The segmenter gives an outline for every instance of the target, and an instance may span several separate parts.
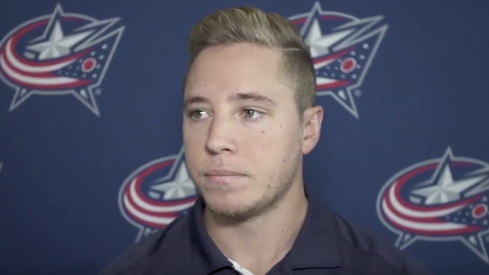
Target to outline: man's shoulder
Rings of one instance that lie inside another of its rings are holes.
[[[182,235],[186,233],[186,228],[187,216],[182,216],[170,224],[166,229],[157,231],[157,232],[144,237],[138,242],[129,246],[129,247],[106,265],[97,275],[113,275],[126,274],[131,268],[138,267],[138,269],[162,255],[175,255],[175,253],[164,253],[164,250],[173,247],[185,247],[183,246],[175,246],[174,242],[182,241],[186,241],[186,238]]]
[[[348,221],[339,215],[336,216],[340,240],[340,249],[346,254],[343,258],[344,264],[351,266],[353,270],[360,269],[367,267],[377,269],[375,274],[392,274],[415,275],[430,275],[431,273],[417,260],[406,252],[403,251],[361,226]]]

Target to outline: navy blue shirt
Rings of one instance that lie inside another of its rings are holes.
[[[269,275],[391,275],[430,275],[428,271],[410,256],[395,247],[347,221],[319,200],[309,196],[309,203],[306,218],[290,252],[266,274]],[[210,274],[223,275],[234,275],[239,274],[233,267],[231,263],[220,251],[209,236],[203,222],[203,214],[204,206],[203,201],[199,199],[188,215],[178,218],[163,231],[149,235],[120,255],[99,273],[99,275],[204,275]]]

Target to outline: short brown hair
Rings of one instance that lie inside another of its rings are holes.
[[[194,27],[191,32],[189,44],[190,61],[188,66],[187,75],[191,66],[199,54],[207,47],[246,42],[277,48],[283,51],[282,72],[281,81],[296,91],[295,97],[300,119],[305,109],[314,105],[316,96],[316,80],[315,71],[309,47],[304,41],[298,29],[287,19],[277,13],[267,13],[255,7],[247,6],[246,7],[232,8],[219,10],[207,16]]]

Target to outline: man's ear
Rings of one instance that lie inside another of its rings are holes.
[[[318,142],[320,137],[322,120],[323,120],[324,111],[322,106],[315,106],[309,108],[304,111],[303,118],[303,127],[302,150],[303,154],[307,154],[311,152],[314,148]]]

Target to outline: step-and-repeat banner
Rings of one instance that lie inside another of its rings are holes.
[[[346,218],[367,228],[417,258],[437,275],[461,274],[480,275],[489,273],[489,104],[488,4],[483,1],[402,1],[377,0],[367,1],[260,0],[248,1],[166,1],[146,0],[98,1],[6,0],[0,6],[0,274],[90,275],[96,272],[127,247],[154,231],[164,229],[175,217],[185,214],[194,202],[197,194],[186,168],[181,134],[182,94],[181,86],[188,58],[186,44],[191,27],[205,15],[219,8],[250,4],[287,16],[299,28],[309,44],[316,68],[318,103],[326,108],[321,142],[305,161],[305,177],[308,185]]]

